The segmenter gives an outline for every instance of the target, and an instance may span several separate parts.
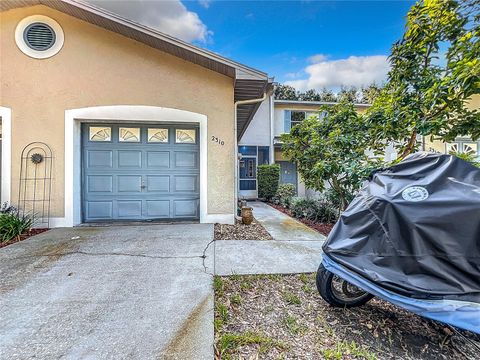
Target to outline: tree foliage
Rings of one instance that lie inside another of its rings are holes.
[[[343,102],[336,105],[323,106],[319,109],[325,113],[321,120],[316,117],[310,117],[292,128],[291,133],[282,135],[283,147],[285,155],[297,164],[297,168],[303,179],[306,186],[318,191],[324,191],[327,183],[339,195],[341,210],[346,207],[353,193],[357,191],[370,172],[381,165],[379,161],[368,156],[365,150],[368,142],[366,124],[362,115],[357,113],[352,103]]]
[[[278,84],[275,89],[275,99],[284,100],[318,101],[325,102],[339,102],[346,101],[356,103],[366,103],[371,104],[379,94],[382,87],[375,83],[361,88],[342,86],[337,94],[331,90],[324,88],[319,91],[312,89],[302,92],[298,91],[293,87],[289,85]]]
[[[480,113],[478,109],[468,109],[467,104],[472,95],[480,93],[480,16],[478,0],[470,0],[459,2],[452,0],[425,0],[414,5],[408,13],[406,30],[401,40],[394,44],[389,58],[391,66],[387,84],[370,109],[367,119],[371,141],[370,147],[380,151],[384,148],[385,142],[393,142],[397,145],[401,159],[417,148],[417,135],[429,136],[449,142],[459,136],[470,136],[475,140],[480,138]]]

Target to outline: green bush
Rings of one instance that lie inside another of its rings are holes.
[[[278,187],[275,197],[282,206],[289,207],[291,203],[292,198],[296,195],[296,189],[294,185],[292,184],[280,184]]]
[[[259,198],[265,199],[269,201],[274,197],[277,191],[279,184],[280,170],[280,166],[277,164],[272,164],[268,165],[259,165],[257,169],[258,190],[258,194]]]
[[[305,218],[313,221],[325,223],[331,223],[336,221],[338,217],[338,213],[336,209],[330,204],[317,199],[295,198],[291,202],[291,206],[290,206],[293,216],[299,218]]]
[[[341,198],[335,190],[331,188],[329,188],[322,193],[322,197],[324,201],[325,202],[331,206],[339,211],[343,211]],[[345,193],[344,197],[348,204],[352,201],[355,195],[352,193],[346,192],[348,193]]]
[[[22,214],[17,210],[11,207],[3,209],[0,214],[0,242],[5,242],[9,241],[13,239],[17,239],[23,234],[27,233],[31,228],[33,224],[33,220],[31,216]]]

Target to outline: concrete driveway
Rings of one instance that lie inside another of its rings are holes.
[[[213,226],[204,224],[186,225],[168,225],[93,227],[66,229],[56,229],[0,250],[0,359],[213,359],[213,294],[211,285],[213,269],[213,246],[209,246],[213,238]]]

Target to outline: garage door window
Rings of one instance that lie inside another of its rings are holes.
[[[107,142],[111,141],[111,128],[109,127],[97,127],[91,126],[89,129],[89,139],[90,141],[101,142]]]
[[[168,133],[168,129],[152,128],[148,128],[148,142],[151,143],[168,143],[169,141]]]
[[[175,142],[178,143],[187,143],[194,144],[196,141],[196,130],[194,129],[176,129],[176,135]]]
[[[122,142],[140,142],[140,128],[132,128],[120,127],[119,130],[119,141]]]

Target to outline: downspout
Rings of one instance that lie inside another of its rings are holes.
[[[252,104],[264,101],[267,96],[266,90],[261,98],[243,100],[239,100],[234,103],[234,146],[235,144],[234,153],[234,158],[235,156],[234,162],[235,166],[234,175],[234,220],[237,215],[238,191],[239,191],[238,170],[238,147],[237,130],[238,132],[237,125],[237,111],[238,105]]]

